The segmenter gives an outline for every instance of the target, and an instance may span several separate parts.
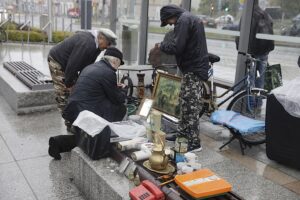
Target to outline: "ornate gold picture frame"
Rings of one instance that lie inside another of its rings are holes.
[[[180,114],[179,96],[181,84],[181,78],[177,76],[172,75],[160,72],[158,72],[156,82],[154,88],[152,97],[153,101],[153,103],[152,107],[164,113],[168,114],[177,118],[179,118]]]

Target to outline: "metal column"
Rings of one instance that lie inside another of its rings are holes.
[[[249,44],[249,39],[251,26],[252,20],[252,16],[254,4],[254,0],[247,0],[244,5],[242,17],[240,32],[240,40],[238,50],[239,54],[238,52],[236,71],[235,78],[235,83],[236,83],[244,77],[246,72],[246,66],[245,62],[247,57],[243,54],[247,53]]]
[[[148,14],[149,0],[143,0],[141,6],[140,26],[139,39],[139,46],[140,44],[139,51],[139,55],[138,64],[142,65],[146,63],[147,49],[148,31]]]
[[[52,31],[53,27],[52,20],[52,0],[48,0],[48,21],[50,22],[49,24],[48,39],[48,43],[52,42]]]
[[[116,29],[117,15],[117,0],[111,0],[110,7],[110,29],[114,32],[116,33]]]
[[[182,8],[187,9],[185,10],[191,11],[191,0],[182,0],[181,4],[182,6]]]
[[[87,30],[85,29],[91,29],[91,25],[92,11],[92,1],[90,0],[81,0],[81,6],[80,10],[81,20],[81,29]]]

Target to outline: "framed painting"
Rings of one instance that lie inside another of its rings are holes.
[[[137,114],[138,115],[143,116],[141,117],[147,118],[149,114],[152,107],[153,101],[152,99],[144,98],[143,98],[138,109]]]
[[[153,103],[152,107],[164,113],[168,114],[177,118],[179,118],[180,114],[179,96],[181,84],[181,78],[177,76],[172,75],[160,72],[158,72],[156,82],[154,88],[152,97],[153,101]]]

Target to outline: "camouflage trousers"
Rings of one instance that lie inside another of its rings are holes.
[[[51,75],[53,82],[53,86],[54,84],[56,99],[55,97],[58,107],[58,108],[62,115],[62,113],[67,103],[68,98],[70,94],[70,92],[64,83],[64,73],[62,70],[62,69],[61,65],[52,58],[49,55],[48,60],[48,62]],[[65,120],[65,124],[67,127],[71,125],[70,122],[66,121]]]
[[[202,82],[199,76],[195,75],[194,73],[190,72],[191,73],[184,74],[182,78],[180,96],[180,105],[181,113],[178,130],[188,139],[188,144],[192,146],[196,147],[200,145],[199,130],[199,114],[202,108],[201,95]]]

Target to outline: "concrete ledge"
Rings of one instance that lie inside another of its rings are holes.
[[[109,164],[106,158],[95,161],[91,160],[87,155],[78,148],[75,148],[71,153],[71,162],[70,160],[71,168],[71,175],[74,179],[74,183],[79,190],[83,193],[86,199],[91,200],[97,200],[101,199],[110,200],[125,200],[130,199],[128,193],[131,188],[135,187],[132,181],[131,183],[124,175],[117,174],[116,170],[109,169],[108,166]]]
[[[47,111],[56,108],[55,96],[54,89],[48,90],[31,91],[31,90],[18,79],[15,77],[8,71],[2,67],[0,69],[0,91],[5,99],[14,111],[18,114],[25,114],[39,111]]]

